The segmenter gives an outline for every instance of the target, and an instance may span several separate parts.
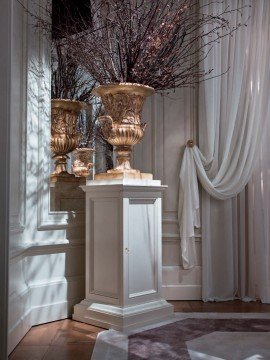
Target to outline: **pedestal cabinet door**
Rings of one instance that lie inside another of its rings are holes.
[[[121,251],[119,231],[119,219],[120,215],[119,210],[119,198],[115,198],[96,198],[90,199],[90,224],[88,232],[89,234],[89,239],[87,240],[89,248],[89,259],[86,264],[90,267],[88,273],[89,275],[88,290],[92,297],[95,295],[104,297],[108,299],[119,299],[119,264]]]
[[[123,271],[126,275],[125,288],[125,301],[127,305],[137,303],[141,301],[146,301],[146,297],[151,300],[156,298],[159,290],[158,281],[158,259],[160,255],[160,248],[161,244],[159,218],[160,220],[160,199],[149,199],[124,199],[124,220],[125,264],[127,271]]]

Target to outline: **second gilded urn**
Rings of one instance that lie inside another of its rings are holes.
[[[55,181],[59,179],[67,181],[73,181],[76,177],[67,171],[67,164],[68,154],[78,147],[80,138],[80,134],[77,129],[77,123],[81,110],[85,108],[85,104],[81,102],[73,100],[57,99],[53,99],[51,102],[52,106],[51,127],[51,148],[55,162],[55,167],[54,171],[51,175],[51,180]]]

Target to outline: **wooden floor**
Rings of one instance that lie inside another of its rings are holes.
[[[20,343],[10,355],[8,360],[90,360],[97,334],[104,329],[93,326],[77,322],[67,319],[33,327],[26,335]],[[215,303],[204,303],[200,301],[171,301],[176,312],[270,312],[270,305],[264,305],[259,302],[245,303],[240,301],[236,301]]]

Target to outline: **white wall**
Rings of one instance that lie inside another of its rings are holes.
[[[32,326],[41,323],[65,318],[71,314],[73,305],[84,298],[84,214],[76,213],[54,213],[49,211],[50,138],[50,121],[49,74],[47,61],[49,53],[44,45],[44,39],[39,37],[32,27],[27,25],[27,16],[16,0],[12,0],[13,4],[12,33],[12,61],[11,96],[12,100],[11,115],[11,143],[10,150],[11,154],[10,215],[10,248],[9,323],[9,353]]]
[[[0,137],[0,162],[1,166],[0,187],[0,227],[1,231],[0,242],[1,243],[0,250],[0,310],[0,359],[7,359],[7,333],[8,311],[8,269],[9,237],[9,192],[10,180],[9,167],[10,129],[10,71],[11,65],[10,61],[11,57],[11,7],[8,1],[1,3],[0,22],[0,80],[0,122],[1,126]]]
[[[196,239],[196,245],[198,257],[197,264],[195,268],[188,270],[183,270],[180,252],[180,241],[177,217],[178,197],[179,172],[183,151],[187,140],[195,138],[196,109],[196,91],[193,89],[179,89],[174,92],[163,96],[156,95],[148,100],[144,110],[143,120],[148,123],[145,136],[142,142],[134,147],[134,168],[140,169],[141,171],[153,173],[155,179],[161,179],[163,184],[168,186],[163,201],[163,288],[165,298],[169,300],[192,300],[201,299],[201,237],[198,232]]]

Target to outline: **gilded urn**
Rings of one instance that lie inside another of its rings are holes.
[[[91,170],[93,167],[93,161],[92,159],[94,150],[91,148],[78,148],[73,152],[74,160],[72,170],[76,177],[88,177],[90,174]]]
[[[55,161],[55,167],[54,171],[51,175],[51,180],[55,181],[60,178],[67,181],[71,181],[75,178],[73,174],[68,173],[67,168],[67,159],[69,158],[67,154],[78,148],[80,138],[80,134],[77,129],[77,123],[81,110],[85,108],[85,104],[79,101],[62,99],[53,99],[51,102],[51,150],[53,154],[53,158]]]
[[[152,174],[143,174],[138,170],[132,168],[130,163],[133,146],[140,142],[144,135],[146,124],[141,123],[142,111],[146,98],[154,93],[154,88],[145,85],[130,83],[121,83],[117,84],[101,85],[94,89],[94,94],[101,97],[102,103],[104,107],[105,115],[99,117],[99,120],[104,138],[113,146],[116,154],[116,166],[112,169],[107,171],[107,174],[97,174],[94,179],[111,178],[121,178],[125,177],[134,178],[152,178]]]

